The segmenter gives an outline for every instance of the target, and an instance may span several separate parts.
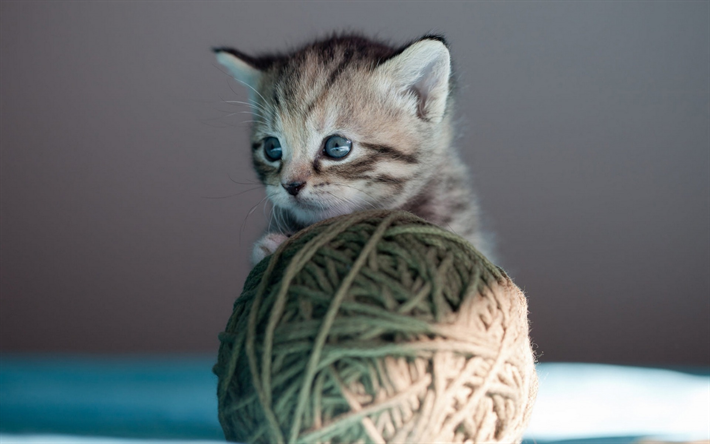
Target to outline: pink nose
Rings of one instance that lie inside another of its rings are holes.
[[[299,192],[306,184],[306,182],[289,182],[291,183],[284,184],[282,183],[283,188],[290,194],[294,196],[296,196]]]

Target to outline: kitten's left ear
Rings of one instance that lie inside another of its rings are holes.
[[[446,104],[449,92],[449,78],[451,73],[450,54],[443,38],[436,36],[427,36],[410,45],[400,53],[377,68],[387,76],[394,79],[403,92],[408,90],[413,92],[419,97],[419,104],[418,113],[421,118],[437,123],[442,120],[446,109]]]
[[[218,62],[227,68],[231,75],[238,81],[248,87],[250,99],[254,100],[262,72],[257,67],[257,60],[238,51],[231,48],[220,47],[212,49],[216,55]]]

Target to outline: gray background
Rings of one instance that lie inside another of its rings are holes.
[[[249,167],[247,108],[223,102],[246,99],[246,92],[218,68],[209,47],[230,44],[246,52],[282,49],[334,30],[360,30],[400,44],[429,32],[443,33],[449,38],[458,79],[459,145],[473,171],[487,220],[497,234],[504,266],[529,296],[533,337],[542,361],[563,360],[647,364],[710,364],[710,31],[709,2],[598,2],[241,3],[235,2],[2,2],[0,8],[2,192],[0,343],[1,351],[178,352],[217,351],[218,337],[248,271],[247,256],[265,221],[254,174]]]

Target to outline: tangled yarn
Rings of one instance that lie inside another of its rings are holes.
[[[461,238],[405,212],[369,211],[327,220],[299,232],[251,271],[221,339],[217,365],[219,418],[226,437],[230,441],[286,444],[351,443],[493,442],[506,444],[520,441],[535,398],[537,381],[529,338],[526,299],[503,271],[492,264]]]

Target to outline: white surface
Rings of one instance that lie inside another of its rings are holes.
[[[592,364],[538,364],[539,390],[538,397],[526,437],[543,440],[583,438],[597,436],[648,436],[677,440],[710,440],[710,377],[693,375],[666,370]]]

